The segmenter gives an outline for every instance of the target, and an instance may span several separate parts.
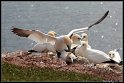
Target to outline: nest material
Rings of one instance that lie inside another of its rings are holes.
[[[74,71],[79,73],[83,73],[92,74],[92,75],[101,77],[105,79],[106,80],[112,80],[119,81],[123,81],[123,75],[122,70],[123,72],[123,67],[116,64],[98,64],[95,66],[92,64],[86,63],[80,60],[75,63],[68,64],[64,61],[61,59],[54,56],[53,54],[41,53],[38,55],[32,54],[25,51],[15,51],[17,52],[7,53],[3,53],[2,56],[2,62],[6,62],[20,66],[25,67],[31,67],[29,66],[44,68],[42,67],[47,67],[52,68],[56,70],[70,71]]]

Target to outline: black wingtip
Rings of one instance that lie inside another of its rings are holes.
[[[111,58],[109,61],[101,62],[104,63],[111,63],[116,64],[118,63],[113,60]]]
[[[107,16],[109,12],[109,10],[104,14]]]
[[[36,52],[38,51],[32,50],[27,51],[30,52]]]
[[[61,52],[56,51],[58,59],[59,57],[60,59]]]
[[[123,65],[123,61],[122,61],[117,65]]]
[[[109,10],[106,12],[109,13]]]
[[[12,33],[15,29],[16,30],[19,29],[14,26],[12,26],[11,29]]]
[[[123,65],[123,61],[122,61],[119,63],[118,63],[115,61],[111,59],[109,60],[111,61],[106,61],[101,63],[113,63],[114,64]]]
[[[104,20],[107,16],[109,12],[109,10],[104,14],[105,15],[101,17],[103,18],[101,18],[96,22],[92,24],[88,27],[88,30],[93,26],[98,24]]]

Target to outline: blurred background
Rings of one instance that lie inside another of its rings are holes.
[[[122,50],[122,33],[123,21],[122,17],[123,13],[123,6],[121,1],[94,1],[16,1],[2,1],[1,12],[2,10],[2,14],[1,16],[2,20],[1,37],[2,35],[1,50],[3,52],[10,52],[18,50],[28,50],[32,48],[36,43],[33,41],[26,38],[16,36],[10,30],[12,26],[14,26],[18,28],[29,29],[37,29],[45,33],[46,33],[51,30],[53,30],[57,33],[61,35],[67,34],[73,29],[86,27],[95,22],[103,16],[105,12],[109,10],[109,13],[107,17],[101,23],[97,25],[92,28],[87,32],[89,36],[89,44],[95,49],[101,50],[107,53],[107,52],[111,50],[121,48]],[[121,56],[123,58],[123,54],[121,49],[119,52]]]

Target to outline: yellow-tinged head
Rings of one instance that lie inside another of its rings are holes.
[[[53,37],[57,37],[55,36],[57,35],[55,31],[49,31],[47,34]]]
[[[71,39],[67,36],[65,35],[63,38],[64,42],[67,46],[69,51],[70,51],[72,42],[71,43]]]
[[[72,43],[75,44],[80,44],[81,37],[79,37],[81,36],[75,33],[71,36]]]

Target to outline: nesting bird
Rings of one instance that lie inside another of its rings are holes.
[[[110,58],[116,62],[121,65],[123,64],[123,60],[122,62],[119,52],[118,53],[117,49],[116,49],[109,51],[108,54]]]
[[[68,63],[72,63],[76,61],[77,58],[73,53],[64,51],[62,52],[61,53],[60,58],[61,58]]]
[[[92,48],[91,47],[88,42],[88,34],[87,33],[83,33],[81,34],[82,38],[82,41],[86,41],[86,42],[88,46],[88,48]]]
[[[50,44],[52,43],[47,43],[39,44],[40,43],[37,44],[30,50],[27,52],[32,52],[45,53],[51,52],[55,54],[56,54],[56,49],[55,51],[54,45]],[[56,32],[52,31],[50,31],[47,33],[49,36],[56,37]]]
[[[80,45],[81,38],[80,35],[79,35],[75,33],[73,33],[70,38],[72,42],[71,46],[71,50],[72,49],[78,46],[79,45]]]
[[[116,62],[112,60],[106,53],[99,50],[93,49],[86,47],[88,46],[86,41],[82,41],[80,46],[77,47],[75,51],[75,55],[77,56],[81,56],[86,58],[91,62],[96,63],[94,64],[101,63],[114,63]]]

